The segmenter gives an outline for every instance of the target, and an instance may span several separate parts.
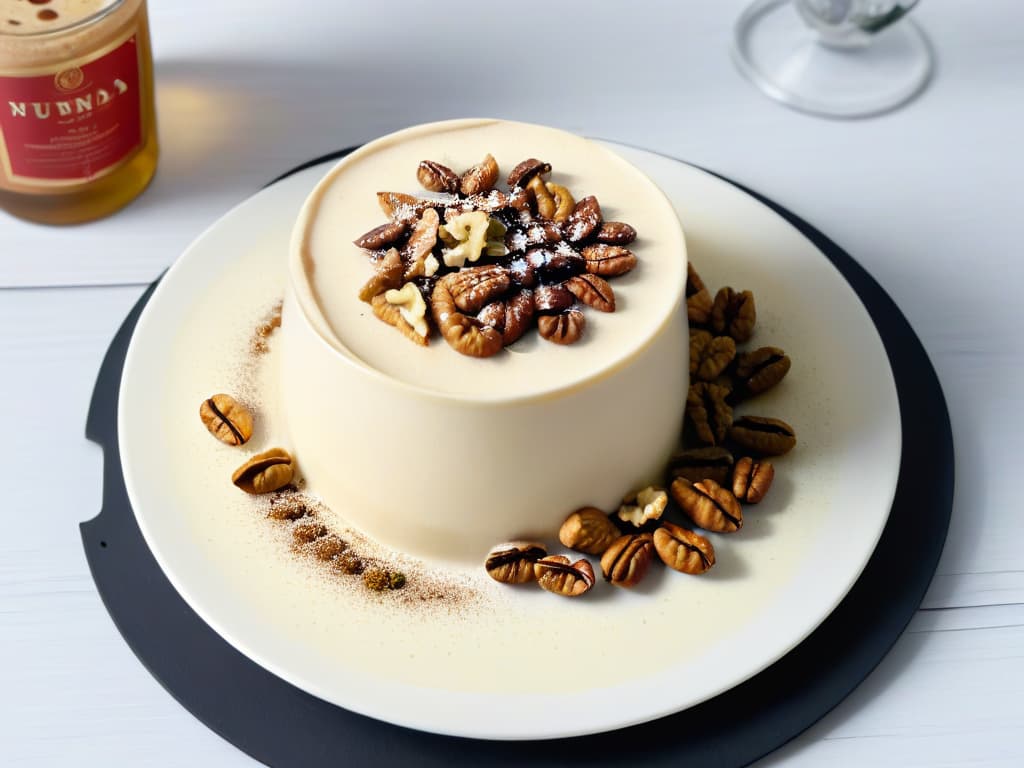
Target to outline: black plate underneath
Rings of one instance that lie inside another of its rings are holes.
[[[557,741],[506,743],[439,736],[401,728],[352,713],[311,696],[267,672],[227,644],[188,607],[157,566],[138,529],[123,482],[116,429],[118,390],[126,350],[138,317],[153,291],[151,286],[129,314],[109,348],[97,380],[88,417],[87,436],[104,447],[104,505],[98,517],[81,525],[83,544],[96,585],[121,634],[148,670],[195,717],[247,754],[270,766],[404,765],[566,765],[632,765],[641,757],[646,765],[738,766],[748,764],[785,743],[827,713],[872,671],[903,631],[925,594],[944,544],[952,505],[954,464],[950,423],[942,391],[926,353],[905,318],[879,285],[843,250],[797,216],[755,192],[731,182],[775,210],[808,237],[835,264],[866,306],[883,340],[896,379],[903,430],[902,462],[892,513],[872,558],[850,593],[817,630],[783,659],[748,681],[696,707],[656,721],[618,731]],[[307,163],[290,173],[346,154],[346,150]]]

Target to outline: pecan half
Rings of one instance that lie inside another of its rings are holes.
[[[715,563],[715,554],[712,544],[707,538],[680,526],[665,522],[653,533],[653,540],[655,549],[661,560],[668,566],[679,572],[691,574],[700,574],[709,570]]]
[[[535,175],[529,181],[526,186],[529,191],[532,195],[536,206],[537,215],[544,219],[552,220],[557,209],[557,205],[553,196],[540,176]]]
[[[566,286],[559,284],[538,286],[534,291],[534,303],[536,311],[541,314],[557,314],[571,307],[575,301],[574,295]]]
[[[524,186],[534,176],[550,173],[551,169],[551,165],[535,158],[529,158],[516,165],[510,173],[507,179],[507,185],[511,188]]]
[[[456,306],[461,312],[472,313],[479,312],[485,304],[505,293],[512,284],[507,270],[501,266],[493,265],[465,268],[445,276],[440,280],[446,284]]]
[[[272,448],[254,456],[233,473],[232,482],[240,489],[251,494],[264,494],[280,489],[292,481],[294,469],[292,456],[282,448]]]
[[[483,193],[493,188],[497,180],[499,173],[498,165],[492,155],[487,154],[483,160],[466,171],[460,178],[460,191],[467,196]]]
[[[732,480],[732,492],[740,501],[755,504],[762,500],[770,488],[774,478],[774,468],[771,462],[749,457],[742,457],[737,461],[733,471]]]
[[[748,340],[752,336],[756,318],[756,310],[753,294],[748,290],[738,292],[730,287],[722,287],[716,295],[711,310],[709,320],[711,328],[718,334],[727,334],[740,343]]]
[[[490,357],[503,349],[502,335],[496,330],[458,311],[454,299],[445,279],[440,279],[435,286],[431,295],[431,310],[435,322],[449,346],[462,354],[475,357]]]
[[[407,338],[422,346],[429,346],[429,334],[421,335],[403,316],[401,308],[398,304],[389,302],[385,293],[373,297],[370,302],[374,315],[384,322],[396,328]]]
[[[586,263],[581,255],[570,246],[560,242],[556,248],[541,247],[531,248],[526,254],[526,262],[535,269],[538,279],[549,284],[560,283],[575,275],[585,272]]]
[[[712,446],[685,450],[676,453],[669,459],[669,475],[672,479],[682,477],[694,482],[706,479],[712,479],[720,485],[726,484],[731,476],[734,463],[733,455],[723,447]]]
[[[488,555],[485,564],[486,572],[494,579],[502,583],[513,584],[521,584],[535,580],[535,574],[533,566],[536,561],[546,556],[547,552],[543,545],[538,543],[518,541],[496,546]]]
[[[615,312],[615,296],[612,286],[597,274],[586,273],[568,279],[563,285],[581,302],[602,312]]]
[[[561,241],[561,232],[555,222],[535,221],[530,221],[519,226],[515,226],[507,230],[504,243],[510,252],[522,253],[535,246],[553,245]]]
[[[510,192],[508,196],[508,203],[511,208],[521,213],[532,213],[532,197],[528,190],[524,187],[516,186]]]
[[[743,515],[739,502],[729,489],[723,487],[709,479],[693,483],[684,478],[678,478],[670,485],[670,493],[678,505],[697,525],[706,530],[726,533],[738,531],[743,526]]]
[[[638,584],[646,573],[652,560],[654,548],[653,537],[649,532],[622,536],[614,541],[604,553],[601,559],[601,567],[604,578],[615,586],[629,588]]]
[[[507,300],[504,321],[504,326],[501,331],[503,344],[507,346],[520,339],[529,327],[534,316],[535,300],[532,291],[524,289],[513,295]]]
[[[405,232],[408,226],[408,221],[392,221],[374,228],[354,241],[355,246],[369,250],[380,250],[397,241]]]
[[[233,446],[238,446],[247,442],[252,435],[254,427],[252,413],[228,394],[214,394],[202,403],[199,410],[201,420],[211,434],[223,443]]]
[[[743,393],[752,396],[759,394],[773,387],[783,379],[790,369],[792,362],[782,349],[775,347],[767,346],[736,356],[735,375]]]
[[[631,251],[623,247],[599,243],[586,246],[582,249],[582,254],[586,262],[586,272],[606,277],[622,275],[632,270],[637,265],[637,258]]]
[[[627,245],[635,240],[637,236],[636,230],[630,225],[623,222],[611,221],[607,221],[602,223],[595,236],[596,242],[617,245]]]
[[[691,324],[703,325],[708,322],[713,304],[713,300],[703,281],[691,263],[687,264],[687,282],[685,292],[687,304],[688,319]]]
[[[589,591],[595,583],[595,576],[591,564],[584,558],[570,564],[570,558],[560,555],[546,557],[534,563],[533,567],[538,584],[547,591],[567,597],[576,597]]]
[[[726,401],[730,391],[725,387],[707,382],[698,382],[690,386],[686,403],[686,418],[690,432],[702,445],[716,445],[723,442],[732,424],[733,416],[732,409]]]
[[[734,422],[729,432],[729,439],[737,445],[761,456],[775,456],[787,453],[796,445],[795,431],[790,425],[780,419],[756,416],[743,416]]]
[[[398,288],[402,285],[404,269],[400,253],[397,248],[391,248],[375,266],[375,273],[362,287],[359,292],[359,299],[365,302],[371,302],[374,297],[381,294],[390,289]]]
[[[713,381],[725,371],[736,355],[736,343],[730,336],[720,336],[714,337],[706,331],[697,331],[690,334],[690,371],[691,377],[704,381]]]
[[[582,336],[585,325],[584,315],[578,310],[572,309],[557,315],[541,315],[537,317],[538,329],[541,337],[547,340],[558,344],[567,345],[574,343]]]
[[[408,222],[414,220],[429,208],[432,208],[442,203],[436,200],[427,200],[403,193],[389,192],[378,192],[377,196],[379,205],[386,215],[394,221],[401,222]]]
[[[597,198],[593,196],[587,196],[576,203],[575,207],[566,220],[563,229],[566,239],[573,243],[580,243],[586,240],[599,229],[603,222],[602,212]]]
[[[426,189],[433,192],[455,193],[459,191],[460,181],[459,177],[453,170],[442,164],[432,161],[426,160],[419,163],[417,170],[417,178],[420,184]]]
[[[483,324],[491,327],[500,332],[504,331],[507,308],[505,301],[499,300],[485,305],[477,314],[477,319]]]
[[[440,265],[432,253],[438,239],[440,221],[437,211],[431,208],[424,211],[421,217],[414,227],[408,241],[402,251],[402,257],[405,264],[404,280],[408,281],[416,277],[425,276],[430,276],[436,273]]]
[[[588,554],[601,555],[622,533],[605,512],[593,507],[584,507],[569,515],[560,528],[558,536],[561,543],[568,548]]]
[[[555,209],[551,217],[556,222],[565,222],[575,207],[576,202],[571,193],[565,186],[547,181],[545,187],[555,201]]]

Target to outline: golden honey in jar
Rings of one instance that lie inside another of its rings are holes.
[[[136,198],[154,177],[158,157],[153,88],[152,59],[145,0],[0,0],[0,208],[18,217],[50,224],[68,224],[93,220],[112,213]]]

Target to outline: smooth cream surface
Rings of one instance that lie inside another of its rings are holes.
[[[569,133],[535,125],[483,120],[466,120],[431,124],[393,134],[356,151],[331,172],[308,203],[296,232],[302,256],[301,269],[293,265],[293,278],[305,313],[328,343],[365,365],[399,381],[439,393],[491,398],[520,397],[570,387],[612,368],[637,353],[666,322],[678,305],[681,281],[685,279],[685,250],[677,217],[666,198],[646,176],[606,148]],[[436,333],[429,348],[419,348],[373,315],[368,305],[358,300],[357,291],[373,272],[368,256],[351,241],[387,219],[377,203],[376,191],[426,194],[416,181],[416,166],[424,159],[439,161],[460,172],[480,161],[489,152],[499,161],[501,189],[509,170],[526,157],[537,157],[553,165],[552,180],[567,186],[577,199],[593,194],[600,200],[606,220],[627,221],[640,233],[632,248],[640,262],[632,273],[609,280],[616,294],[617,312],[606,314],[585,307],[586,329],[582,341],[564,348],[542,340],[534,330],[500,354],[482,361],[456,353]]]

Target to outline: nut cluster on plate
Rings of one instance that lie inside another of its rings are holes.
[[[534,324],[542,338],[557,344],[570,345],[582,337],[586,323],[582,305],[604,312],[615,312],[615,294],[607,279],[634,269],[638,260],[628,246],[638,233],[625,222],[605,221],[597,198],[589,195],[577,201],[567,187],[549,180],[552,165],[533,158],[521,162],[507,175],[506,190],[497,188],[500,172],[497,162],[489,153],[480,163],[459,174],[441,163],[425,159],[417,168],[417,179],[431,196],[417,196],[395,192],[378,192],[378,202],[389,220],[353,241],[371,256],[375,272],[359,292],[360,299],[369,303],[375,315],[418,344],[427,345],[435,329],[457,352],[474,357],[490,357],[522,337]]]
[[[734,416],[733,409],[777,385],[790,370],[791,361],[784,351],[771,345],[747,350],[740,347],[752,338],[757,316],[752,292],[723,288],[713,297],[691,264],[686,289],[690,337],[690,388],[686,399],[685,445],[669,459],[664,488],[651,486],[625,496],[618,510],[610,513],[588,506],[569,514],[559,530],[559,542],[569,549],[599,558],[603,578],[615,587],[636,587],[656,560],[681,573],[703,574],[715,565],[715,550],[709,537],[691,528],[714,534],[731,534],[743,529],[744,506],[760,503],[770,489],[776,470],[769,458],[787,453],[797,444],[794,428],[780,419],[757,415]],[[562,555],[548,555],[542,544],[517,542],[494,548],[485,563],[486,571],[498,582],[520,584],[535,581],[547,590],[566,596],[581,596],[594,585],[593,568],[585,557],[574,562]]]

